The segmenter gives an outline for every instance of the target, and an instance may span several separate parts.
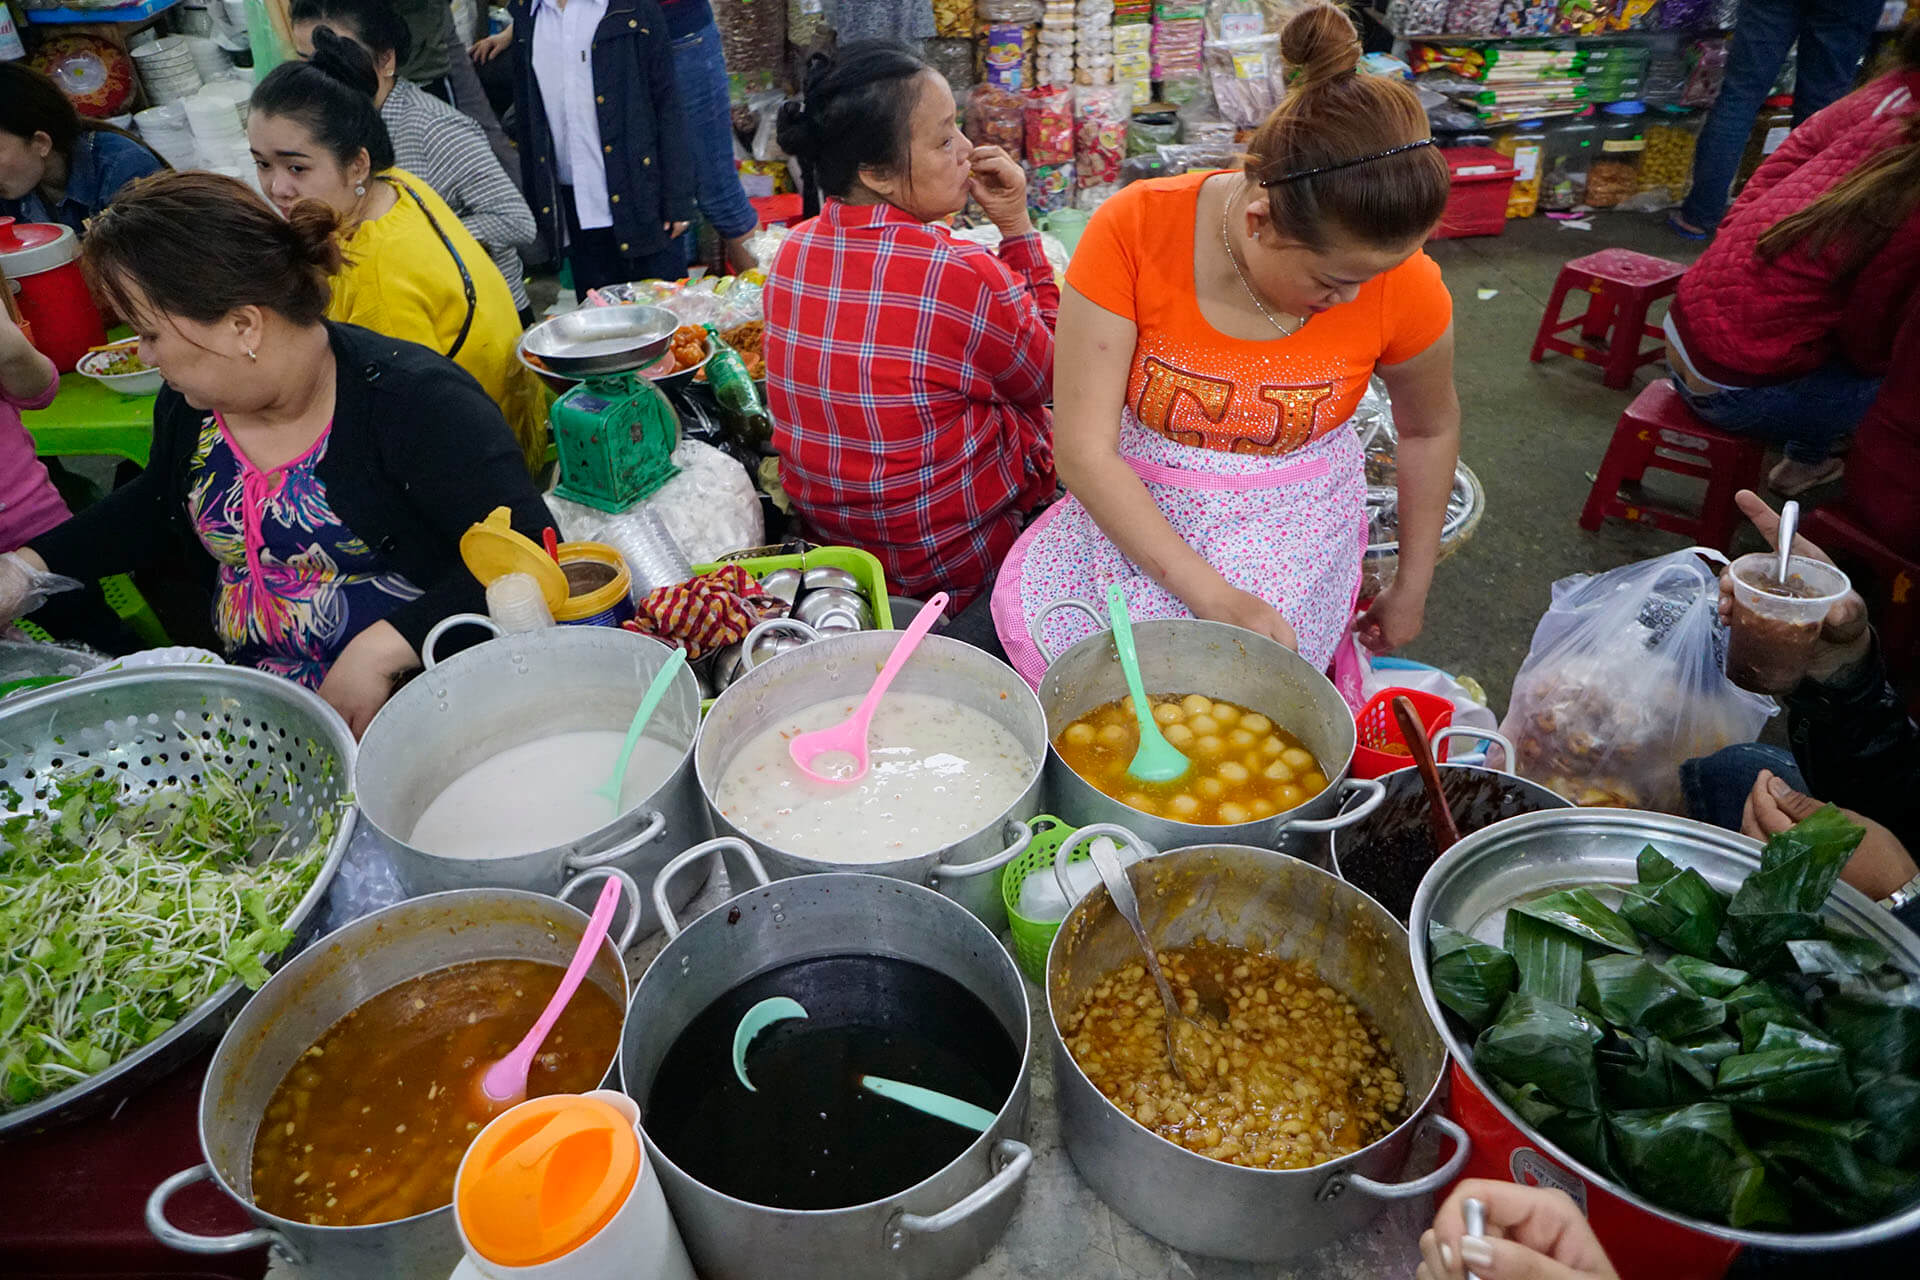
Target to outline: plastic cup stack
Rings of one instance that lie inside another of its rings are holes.
[[[220,45],[209,36],[203,33],[191,35],[187,38],[193,61],[204,82],[210,84],[230,74],[234,66]],[[207,12],[203,9],[198,11],[204,18]]]
[[[157,105],[172,103],[188,98],[201,88],[204,79],[194,59],[192,47],[184,36],[168,35],[130,49],[150,101]]]
[[[643,505],[628,512],[604,531],[600,538],[619,552],[629,569],[632,579],[631,598],[636,604],[652,590],[685,582],[692,576],[691,563],[657,513],[650,507]]]
[[[191,169],[199,166],[199,155],[183,104],[171,103],[140,111],[134,117],[134,124],[141,138],[167,161],[176,170]]]
[[[535,578],[531,574],[515,572],[504,575],[487,586],[485,594],[489,616],[509,634],[528,632],[554,626],[555,621]]]
[[[206,3],[182,3],[174,12],[174,24],[177,30],[190,36],[209,36],[212,30],[212,18]]]

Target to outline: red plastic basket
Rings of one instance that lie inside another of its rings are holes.
[[[1357,742],[1349,776],[1357,778],[1376,778],[1393,771],[1411,766],[1413,762],[1390,703],[1397,696],[1405,696],[1411,701],[1430,738],[1450,725],[1454,710],[1453,702],[1441,696],[1409,688],[1389,687],[1375,694],[1356,716]],[[1449,744],[1443,743],[1438,750],[1437,759],[1445,761]]]

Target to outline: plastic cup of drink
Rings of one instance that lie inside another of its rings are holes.
[[[1733,591],[1726,673],[1736,684],[1755,693],[1783,695],[1791,691],[1804,676],[1827,613],[1852,589],[1848,577],[1831,564],[1799,556],[1791,557],[1785,591],[1777,579],[1777,553],[1765,552],[1740,557],[1728,569]]]

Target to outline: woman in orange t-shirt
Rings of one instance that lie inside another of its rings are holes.
[[[1282,57],[1294,69],[1289,95],[1255,135],[1243,171],[1138,182],[1109,200],[1094,216],[1071,261],[1056,334],[1055,463],[1070,494],[1025,531],[1002,568],[993,599],[996,629],[1016,668],[1036,685],[1047,661],[1032,631],[1041,623],[1046,651],[1056,652],[1094,630],[1079,610],[1043,611],[1060,599],[1091,601],[1102,615],[1107,586],[1122,583],[1132,617],[1201,616],[1268,634],[1324,669],[1352,621],[1367,527],[1362,449],[1346,422],[1375,371],[1388,384],[1399,434],[1399,576],[1356,624],[1361,641],[1381,652],[1419,633],[1457,455],[1459,410],[1452,377],[1451,303],[1436,264],[1420,250],[1444,211],[1449,178],[1414,93],[1396,80],[1354,74],[1360,48],[1349,19],[1328,5],[1298,14],[1282,33]]]

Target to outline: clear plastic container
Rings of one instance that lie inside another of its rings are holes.
[[[1636,193],[1659,197],[1669,205],[1680,203],[1690,190],[1693,160],[1703,120],[1702,114],[1678,107],[1665,107],[1649,116],[1646,131],[1646,145],[1642,157]]]
[[[1544,157],[1546,166],[1538,195],[1538,208],[1547,211],[1565,212],[1585,202],[1590,162],[1597,150],[1599,130],[1592,117],[1577,117],[1548,127]]]
[[[1528,217],[1535,213],[1539,201],[1548,133],[1542,121],[1533,120],[1522,122],[1500,134],[1493,142],[1494,150],[1510,158],[1518,172],[1511,186],[1506,214],[1508,218]]]
[[[1636,193],[1646,141],[1646,107],[1642,102],[1613,102],[1605,107],[1598,124],[1598,142],[1588,168],[1585,204],[1595,208],[1611,208]]]

